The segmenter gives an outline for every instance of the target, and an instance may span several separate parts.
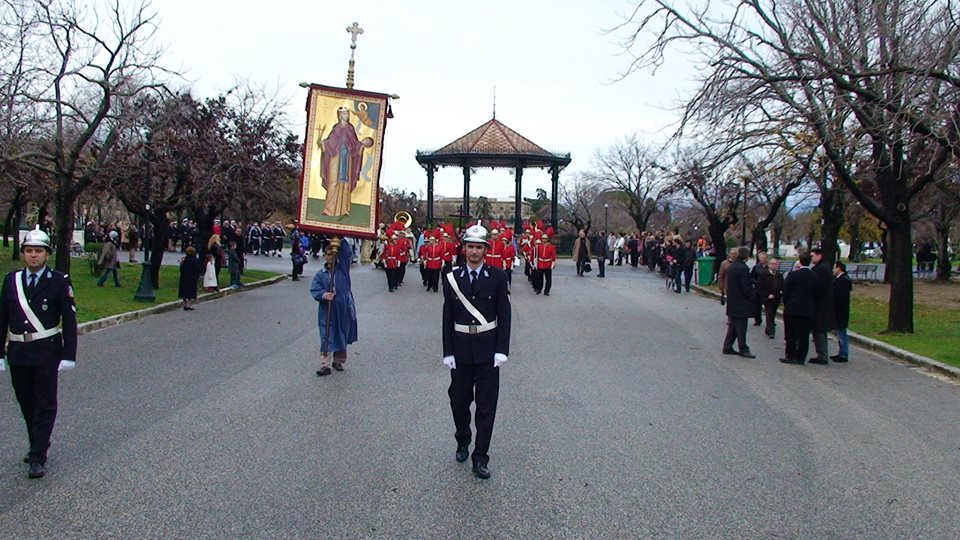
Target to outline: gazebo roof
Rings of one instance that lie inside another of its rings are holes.
[[[564,166],[570,163],[570,155],[549,152],[500,122],[494,118],[454,141],[435,151],[417,151],[417,160],[422,164],[484,166],[499,167],[530,166],[534,167],[556,165]]]

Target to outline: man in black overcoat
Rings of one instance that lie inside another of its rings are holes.
[[[828,352],[827,333],[831,327],[832,308],[831,304],[833,273],[820,248],[815,248],[810,251],[813,266],[812,270],[817,278],[817,289],[814,299],[816,312],[813,322],[813,339],[816,357],[809,359],[810,363],[821,364],[828,364]]]
[[[477,434],[472,458],[474,475],[485,480],[490,477],[488,452],[496,413],[499,390],[499,366],[508,360],[511,323],[511,310],[506,273],[501,269],[484,264],[484,257],[488,248],[486,229],[478,224],[467,230],[463,240],[465,265],[453,267],[443,278],[444,298],[442,324],[443,364],[451,370],[451,383],[448,393],[456,431],[457,450],[455,456],[458,462],[466,461],[471,440],[470,413],[471,402],[476,401],[475,424]]]
[[[848,362],[849,348],[847,330],[849,322],[851,292],[853,287],[852,282],[846,272],[846,267],[844,263],[837,261],[834,266],[834,279],[832,285],[832,297],[833,313],[832,328],[836,331],[839,347],[838,355],[829,357],[836,362]]]
[[[726,354],[736,354],[748,358],[755,358],[746,343],[747,319],[753,316],[755,311],[753,281],[746,263],[749,256],[749,249],[741,246],[737,251],[737,257],[728,267],[725,275],[726,311],[728,318],[728,329],[724,340],[722,352]],[[733,349],[734,340],[738,343],[739,352]]]
[[[20,247],[26,268],[8,273],[4,279],[0,298],[0,372],[9,366],[12,385],[27,428],[30,448],[23,461],[29,464],[28,478],[44,477],[48,451],[58,409],[57,402],[58,372],[75,368],[78,335],[74,292],[68,275],[47,267],[47,260],[52,250],[49,235],[37,229],[27,233]]]
[[[811,257],[809,253],[802,253],[799,257],[798,266],[785,277],[783,288],[785,338],[785,357],[780,359],[782,363],[801,365],[805,363],[809,347],[810,332],[813,326],[813,320],[816,313],[815,302],[815,296],[819,286],[818,279],[809,268]]]

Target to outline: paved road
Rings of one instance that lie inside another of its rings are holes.
[[[552,297],[536,296],[520,281],[514,292],[513,351],[502,371],[501,403],[491,451],[494,478],[482,482],[454,460],[453,428],[445,395],[449,374],[440,364],[439,325],[440,296],[420,289],[415,271],[397,294],[388,294],[382,273],[366,267],[353,269],[362,340],[351,350],[346,372],[321,379],[314,376],[318,351],[314,303],[307,295],[308,282],[287,282],[199,305],[194,313],[173,312],[86,335],[81,339],[79,368],[61,378],[61,410],[46,479],[31,482],[19,460],[25,449],[23,430],[9,383],[0,384],[0,532],[1,538],[771,538],[955,538],[960,524],[955,502],[960,498],[960,387],[857,350],[850,365],[793,367],[777,363],[781,343],[749,332],[757,360],[720,355],[723,316],[717,303],[694,294],[675,295],[646,270],[608,269],[608,279],[576,278],[568,262],[559,268]],[[286,267],[288,260],[254,260],[253,267]]]

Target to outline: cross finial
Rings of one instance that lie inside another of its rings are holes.
[[[356,47],[356,42],[357,36],[363,33],[364,31],[356,21],[351,26],[347,27],[346,31],[351,34],[351,56],[349,61],[347,82],[346,83],[347,88],[352,89],[354,86],[354,64],[355,66],[354,54]]]
[[[493,118],[495,121],[496,117],[496,85],[494,85],[493,90]]]
[[[356,48],[356,44],[357,36],[364,33],[364,31],[357,22],[353,22],[352,25],[346,28],[346,31],[351,34],[351,45],[350,47],[352,50]]]

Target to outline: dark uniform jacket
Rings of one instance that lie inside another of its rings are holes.
[[[5,357],[10,365],[31,366],[56,366],[62,360],[75,361],[77,348],[77,322],[73,291],[69,276],[46,267],[32,292],[27,285],[29,272],[16,271],[8,273],[4,279],[0,296],[0,357]],[[62,323],[62,331],[56,335],[27,343],[13,341],[7,342],[8,332],[15,334],[33,333],[56,327]],[[28,304],[45,328],[34,328],[28,321],[18,301],[15,280],[21,278]]]
[[[816,312],[814,299],[818,289],[818,279],[811,269],[804,267],[788,273],[784,281],[783,291],[784,315],[789,316],[813,318]]]
[[[754,301],[754,290],[753,281],[750,275],[750,270],[744,262],[737,260],[730,263],[725,274],[726,311],[727,317],[740,318],[749,318],[754,316],[756,309]]]
[[[834,278],[832,285],[833,320],[831,325],[833,329],[848,328],[850,308],[850,300],[852,288],[852,282],[846,273],[842,273]]]
[[[775,306],[780,303],[783,284],[783,276],[775,269],[767,267],[765,271],[757,271],[756,274],[757,283],[756,294],[763,304]],[[773,299],[768,298],[770,295],[774,295]],[[755,265],[754,269],[758,268]]]
[[[454,331],[454,324],[475,325],[479,322],[472,316],[459,299],[444,275],[444,299],[442,325],[443,341],[443,356],[454,356],[457,364],[474,364],[493,363],[494,353],[509,355],[509,348],[511,321],[511,307],[507,293],[508,289],[506,272],[483,264],[479,270],[475,292],[471,293],[469,269],[466,265],[453,268],[451,272],[464,296],[472,303],[488,322],[496,319],[498,327],[485,332],[472,334]]]
[[[831,269],[826,260],[821,260],[821,262],[813,267],[812,272],[817,276],[817,291],[814,297],[815,309],[816,311],[813,326],[813,331],[818,332],[825,332],[829,330],[832,316],[832,306],[831,302],[832,292],[831,288],[833,277]]]

